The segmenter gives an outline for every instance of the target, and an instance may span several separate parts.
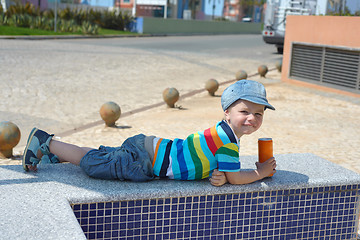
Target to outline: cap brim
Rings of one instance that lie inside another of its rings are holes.
[[[273,110],[275,110],[275,108],[270,104],[266,101],[262,99],[259,98],[254,100],[255,99],[248,99],[245,97],[246,98],[242,98],[240,99],[246,100],[250,102],[256,103],[257,104],[264,105],[265,107],[266,110],[267,108]]]
[[[272,105],[268,104],[269,105],[265,105],[265,110],[267,108],[272,110],[276,110],[275,109]]]

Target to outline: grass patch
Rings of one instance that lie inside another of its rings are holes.
[[[0,26],[0,35],[21,35],[25,36],[36,35],[82,35],[82,33],[80,32],[71,33],[69,32],[57,32],[38,29],[33,29],[20,27],[6,26]],[[127,34],[136,35],[136,33],[121,31],[109,29],[101,29],[100,27],[98,36],[99,35],[122,35]]]
[[[38,29],[33,29],[20,27],[6,26],[0,26],[0,35],[62,35],[77,34],[75,33],[63,33],[51,31],[44,30]],[[81,33],[76,33],[79,34]]]
[[[106,29],[100,28],[99,31],[99,35],[137,35],[139,34],[127,31],[122,31],[110,29]]]

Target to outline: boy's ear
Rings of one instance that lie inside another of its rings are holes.
[[[227,119],[229,114],[229,110],[227,109],[224,111],[225,119]]]

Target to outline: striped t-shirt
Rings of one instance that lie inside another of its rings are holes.
[[[224,121],[220,121],[215,126],[204,131],[192,134],[184,140],[180,139],[168,140],[170,139],[154,138],[154,150],[153,169],[155,175],[161,177],[167,177],[171,179],[184,180],[195,180],[210,177],[213,170],[217,168],[221,171],[226,172],[235,172],[240,171],[239,152],[239,142],[230,126]]]

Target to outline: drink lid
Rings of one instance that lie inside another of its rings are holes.
[[[260,138],[257,140],[262,141],[271,141],[273,139],[271,138]]]

